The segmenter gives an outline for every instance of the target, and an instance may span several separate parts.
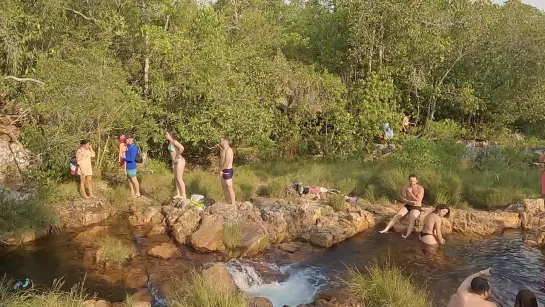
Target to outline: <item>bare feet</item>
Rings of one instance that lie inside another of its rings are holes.
[[[388,232],[388,230],[384,229],[386,230],[384,230],[378,232],[382,234]]]
[[[177,199],[182,199],[182,196],[178,195],[176,195],[172,198]]]
[[[98,198],[97,197],[93,195],[90,195],[89,198],[94,199]]]
[[[89,199],[90,197],[86,195],[82,196],[84,199]]]
[[[405,239],[408,237],[406,235],[402,235],[402,238]]]

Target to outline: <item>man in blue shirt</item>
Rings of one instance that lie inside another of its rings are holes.
[[[127,134],[126,137],[127,149],[125,153],[125,157],[123,159],[126,165],[127,175],[129,179],[129,183],[131,191],[131,195],[134,197],[140,197],[140,192],[139,183],[137,177],[137,166],[136,157],[138,152],[138,148],[134,142],[134,138],[132,134]]]

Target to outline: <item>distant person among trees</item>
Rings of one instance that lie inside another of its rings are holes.
[[[450,216],[450,210],[447,206],[443,205],[438,205],[434,211],[426,216],[423,223],[424,225],[422,231],[419,236],[419,240],[424,243],[430,245],[444,244],[445,242],[442,236],[442,227],[441,229],[442,221],[443,216],[447,218]]]
[[[182,154],[184,151],[184,146],[179,142],[172,137],[171,133],[167,132],[164,134],[168,142],[169,142],[168,149],[171,157],[173,172],[175,178],[176,188],[177,194],[173,197],[176,199],[187,199],[185,184],[183,180],[183,174],[186,166],[186,162]]]
[[[410,123],[409,116],[405,114],[402,120],[402,131],[403,133],[407,133],[409,129]]]
[[[490,268],[471,275],[465,279],[457,290],[456,294],[452,296],[447,306],[448,307],[496,307],[496,304],[486,300],[490,297],[491,289],[489,281],[481,276],[490,276]]]
[[[140,197],[140,188],[139,183],[137,177],[137,161],[136,161],[138,153],[138,148],[134,142],[134,138],[132,134],[127,134],[126,137],[127,149],[125,155],[123,159],[126,165],[126,171],[128,178],[132,197]]]
[[[77,173],[80,177],[80,193],[82,197],[86,199],[96,197],[93,195],[92,178],[93,174],[92,163],[91,159],[95,157],[95,153],[89,141],[87,140],[82,140],[79,147],[76,152],[77,167],[78,167]],[[89,194],[87,195],[85,188],[86,184]]]
[[[514,307],[539,307],[537,301],[536,295],[531,291],[526,289],[523,289],[518,292],[516,299]]]
[[[126,138],[124,134],[123,134],[119,136],[118,153],[118,160],[126,176],[126,170],[125,161],[122,159],[126,156],[125,155],[127,149]]]
[[[235,204],[235,195],[233,187],[233,178],[234,174],[233,165],[233,160],[234,156],[232,148],[230,146],[230,140],[226,137],[222,137],[220,141],[220,174],[221,182],[227,204]]]
[[[403,187],[401,195],[402,200],[405,204],[394,216],[387,226],[379,233],[385,233],[389,231],[401,218],[408,214],[409,214],[409,225],[406,234],[401,236],[404,238],[408,237],[412,233],[416,219],[420,216],[423,197],[424,197],[424,188],[418,184],[418,180],[415,174],[411,174],[409,177],[409,183]]]
[[[386,141],[392,138],[393,138],[394,134],[393,129],[391,128],[389,123],[385,123],[383,126],[383,137]]]

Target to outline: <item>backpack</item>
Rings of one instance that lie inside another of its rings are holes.
[[[143,158],[140,150],[137,146],[137,153],[135,157],[135,162],[139,164],[143,162]]]
[[[70,154],[69,163],[70,174],[74,176],[75,175],[77,174],[77,168],[78,170],[77,164],[76,151],[72,151]]]

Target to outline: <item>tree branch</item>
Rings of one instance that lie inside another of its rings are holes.
[[[36,79],[30,78],[21,78],[13,76],[4,76],[3,80],[4,79],[9,79],[20,82],[30,82],[35,83],[41,86],[44,86],[45,84],[44,82]]]
[[[98,20],[94,18],[90,17],[87,16],[80,12],[73,9],[67,7],[63,7],[63,8],[76,14],[82,17],[87,20],[90,20],[94,22],[98,22]]]

